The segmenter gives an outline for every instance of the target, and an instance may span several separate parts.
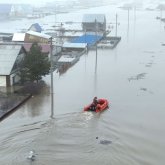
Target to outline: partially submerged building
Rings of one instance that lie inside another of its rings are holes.
[[[41,48],[41,52],[48,56],[50,59],[51,45],[50,47],[51,43],[51,39],[50,41],[51,36],[50,35],[46,35],[46,34],[33,31],[28,31],[25,33],[14,33],[12,40],[13,42],[17,43],[21,43],[24,47],[27,53],[29,52],[32,45],[32,44],[36,42]],[[59,45],[54,45],[54,41],[52,41],[52,53],[54,58],[52,59],[55,61],[56,61],[56,57],[54,57],[60,53],[62,48],[61,47],[63,46]]]
[[[56,64],[58,69],[59,74],[63,74],[64,73],[71,67],[78,62],[82,54],[83,55],[87,50],[87,44],[85,43],[75,43],[65,42],[62,46],[62,50],[60,54],[60,57]]]
[[[105,33],[106,31],[106,18],[104,14],[85,14],[83,17],[82,23],[82,27],[84,32],[101,32]]]

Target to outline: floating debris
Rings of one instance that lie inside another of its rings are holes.
[[[136,76],[137,80],[139,79],[143,79],[145,77],[146,73],[141,73]]]
[[[112,143],[112,141],[108,140],[100,140],[99,143],[104,145],[108,145]],[[98,137],[95,138],[98,139]]]
[[[154,63],[155,64],[152,59],[151,61],[147,63],[141,62],[140,63],[140,64],[144,64],[146,68],[147,67],[151,67]],[[150,56],[153,58],[155,56]]]
[[[152,51],[144,51],[144,53],[152,53],[152,54],[156,52]]]
[[[140,88],[140,90],[145,91],[147,91],[147,88],[142,88],[144,87]]]
[[[149,63],[144,66],[148,67],[151,67],[152,65],[152,63]]]
[[[154,94],[154,93],[146,88],[142,87],[141,86],[140,90],[146,92],[148,92],[150,94]]]
[[[135,80],[144,79],[146,74],[148,73],[141,73],[135,76],[131,76],[133,77],[128,78],[128,81]]]

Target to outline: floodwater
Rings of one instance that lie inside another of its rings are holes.
[[[164,92],[165,76],[163,71],[165,70],[165,47],[161,46],[164,41],[164,24],[155,18],[161,14],[157,11],[130,11],[130,16],[128,22],[128,12],[112,6],[106,6],[83,10],[73,13],[57,15],[57,19],[77,19],[81,20],[84,13],[105,13],[107,18],[107,22],[115,22],[115,15],[118,14],[118,22],[120,22],[117,34],[123,38],[114,50],[105,49],[98,49],[98,54],[93,50],[81,57],[80,61],[61,76],[54,72],[54,117],[51,119],[50,95],[49,88],[50,80],[50,76],[43,78],[47,82],[47,86],[41,95],[32,98],[15,112],[10,116],[0,123],[0,164],[5,165],[52,165],[56,164],[61,165],[101,165],[157,165],[155,164],[163,165],[165,161],[165,155],[164,151],[165,145],[164,138],[165,140],[165,111]],[[90,102],[95,95],[101,98],[107,98],[110,103],[110,108],[102,113],[82,112],[84,106]],[[28,152],[35,149],[36,157],[35,161],[27,160]],[[111,34],[115,36],[115,26]],[[100,141],[105,140],[110,143],[100,143]],[[42,21],[47,25],[48,18]]]

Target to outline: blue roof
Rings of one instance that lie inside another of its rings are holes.
[[[12,5],[8,4],[0,4],[0,14],[9,14],[11,10]]]
[[[75,38],[70,42],[75,43],[87,43],[89,47],[90,46],[93,45],[103,37],[104,36],[94,35],[88,35],[90,34],[86,35],[88,34],[78,37]]]
[[[28,29],[31,30],[31,28],[35,28],[36,33],[37,32],[41,32],[42,30],[41,26],[37,23],[33,23],[35,24],[32,24],[30,28]]]

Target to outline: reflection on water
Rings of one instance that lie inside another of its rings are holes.
[[[97,65],[98,56],[97,43],[96,45],[96,55],[95,59],[96,57],[95,62],[95,66],[94,79],[94,94],[95,92],[97,96],[97,69],[98,65],[97,67],[98,63]]]
[[[43,107],[43,105],[46,109],[45,102],[48,102],[49,100],[50,92],[50,88],[49,86],[45,86],[42,90],[42,93],[40,95],[36,95],[32,96],[32,97],[29,101],[29,103],[28,101],[25,107],[24,107],[27,114],[31,117],[36,117],[42,114],[43,113],[42,111],[43,109],[39,107]]]

